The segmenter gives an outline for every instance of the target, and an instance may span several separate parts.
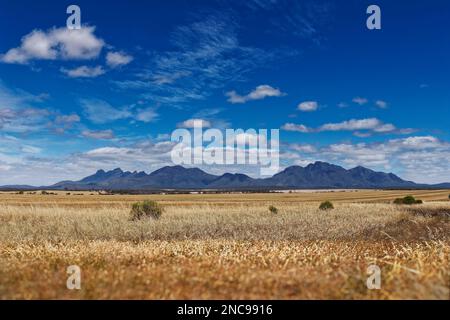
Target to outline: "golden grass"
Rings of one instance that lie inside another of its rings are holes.
[[[421,206],[406,207],[383,203],[352,203],[342,193],[344,200],[335,204],[336,209],[326,212],[318,210],[319,202],[298,200],[305,195],[243,195],[117,196],[84,196],[83,205],[65,205],[74,199],[64,195],[50,196],[34,195],[17,195],[6,194],[0,196],[0,298],[7,299],[205,299],[449,299],[450,205],[449,201],[427,202]],[[163,199],[166,211],[160,220],[129,221],[130,197],[137,199]],[[366,267],[374,262],[382,269],[382,290],[367,290],[366,285]],[[66,289],[66,268],[70,265],[80,265],[82,272],[82,289],[73,291]],[[269,212],[267,203],[275,205],[280,211],[276,215]],[[261,203],[255,199],[271,196]],[[298,199],[286,202],[286,196]],[[51,203],[44,197],[55,197]],[[99,203],[89,197],[105,200]],[[25,197],[31,201],[22,201],[20,197]]]
[[[358,202],[364,203],[371,202],[383,202],[388,203],[397,198],[412,195],[417,198],[426,201],[448,201],[450,190],[355,190],[347,191],[311,190],[291,193],[262,193],[240,194],[183,194],[177,195],[173,194],[165,195],[100,195],[96,192],[71,192],[68,196],[66,191],[51,191],[57,195],[49,195],[33,194],[26,192],[23,194],[18,194],[14,192],[0,192],[0,203],[5,204],[16,204],[20,205],[27,204],[52,206],[56,204],[60,206],[85,207],[96,207],[129,204],[137,201],[148,200],[152,200],[160,202],[166,205],[179,206],[186,206],[190,205],[211,203],[217,206],[221,205],[238,204],[260,204],[269,205],[274,202],[284,204],[288,203],[297,204],[305,202],[321,202],[327,200],[335,202],[349,202],[353,203]]]

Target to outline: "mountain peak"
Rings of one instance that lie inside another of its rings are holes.
[[[106,189],[136,190],[187,189],[234,189],[257,188],[268,189],[272,188],[293,189],[342,188],[407,188],[420,186],[410,181],[405,181],[391,173],[377,172],[361,166],[348,170],[340,166],[320,161],[305,166],[290,166],[270,178],[260,179],[254,179],[244,174],[236,173],[225,173],[220,176],[207,173],[198,168],[186,168],[180,165],[163,167],[148,174],[144,172],[124,172],[119,168],[107,172],[100,170],[95,174],[76,182],[64,181],[53,186],[56,188],[93,189],[91,188]]]

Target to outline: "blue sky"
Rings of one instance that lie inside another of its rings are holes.
[[[450,115],[450,4],[446,1],[339,1],[287,1],[281,0],[207,1],[17,1],[0,1],[0,184],[45,184],[67,179],[78,179],[100,168],[151,171],[170,164],[170,134],[175,128],[189,126],[189,119],[202,119],[213,128],[280,129],[282,166],[303,165],[319,160],[331,162],[349,168],[360,165],[376,170],[393,172],[406,179],[430,183],[450,181],[450,138],[448,130]],[[66,7],[75,3],[81,8],[83,28],[75,33],[66,28]],[[382,30],[366,29],[366,9],[371,4],[378,4],[382,14]],[[202,166],[208,172],[237,171],[255,175],[254,168],[243,166],[236,168]]]

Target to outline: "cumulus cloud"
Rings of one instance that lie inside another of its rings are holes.
[[[343,165],[349,168],[361,165],[376,170],[389,171],[393,171],[399,175],[404,179],[411,180],[420,183],[438,183],[450,181],[450,144],[433,136],[414,136],[410,137],[397,139],[391,139],[384,142],[362,143],[341,143],[326,145],[316,149],[307,147],[304,149],[302,145],[292,144],[288,144],[289,156],[289,161],[303,161],[313,159],[320,160]],[[303,154],[309,150],[306,159]]]
[[[376,102],[375,100],[375,105],[380,108],[383,109],[387,108],[388,107],[388,103],[386,101],[382,100],[377,100]]]
[[[437,138],[433,136],[415,136],[402,139],[398,139],[390,140],[389,144],[393,147],[404,149],[415,150],[421,150],[429,148],[436,148],[444,146],[449,148],[450,144],[441,141]]]
[[[289,145],[289,148],[295,151],[306,153],[313,153],[317,151],[317,148],[312,145],[308,144],[295,144],[295,143]]]
[[[147,108],[145,109],[140,109],[138,110],[135,118],[136,118],[136,120],[147,123],[155,121],[158,117],[158,113],[152,108]]]
[[[280,128],[286,131],[300,132],[305,133],[311,132],[311,129],[302,124],[286,123]]]
[[[307,101],[300,103],[298,106],[298,110],[306,112],[316,111],[318,108],[318,103],[315,101]]]
[[[113,68],[114,68],[129,64],[133,59],[133,57],[125,53],[121,52],[108,52],[106,59],[107,65]]]
[[[356,97],[352,99],[352,103],[353,102],[357,104],[362,106],[368,103],[368,99],[361,97]]]
[[[353,119],[337,123],[330,123],[322,125],[317,131],[343,131],[364,130],[372,130],[378,132],[387,132],[395,130],[395,126],[391,124],[385,124],[377,118],[369,118],[365,119]]]
[[[86,152],[76,153],[56,158],[49,158],[32,154],[23,154],[19,156],[12,156],[4,154],[0,147],[0,180],[7,184],[17,184],[48,185],[63,180],[77,180],[93,173],[100,169],[110,170],[119,167],[125,170],[144,170],[148,172],[155,170],[171,162],[171,151],[173,147],[173,143],[165,141],[155,143],[149,140],[143,140],[132,145],[122,146],[105,146],[90,150]],[[17,145],[18,142],[11,141],[12,145]],[[19,142],[23,145],[23,140]],[[38,176],[35,172],[39,172]]]
[[[114,134],[112,130],[101,130],[93,131],[89,130],[85,130],[81,133],[83,137],[95,139],[100,139],[104,140],[108,139],[112,139],[114,138]]]
[[[74,69],[68,69],[62,68],[61,71],[71,78],[92,78],[97,77],[104,74],[106,72],[103,68],[102,66],[91,67],[85,66],[81,66]]]
[[[238,94],[234,91],[227,92],[226,95],[228,98],[228,102],[233,103],[231,104],[244,103],[254,100],[261,100],[267,97],[278,97],[286,95],[278,89],[272,87],[268,85],[260,85],[255,88],[255,90],[251,91],[249,94],[242,96]]]
[[[71,123],[80,122],[81,119],[80,118],[77,114],[72,114],[70,115],[60,115],[56,117],[55,122],[59,124],[66,124]]]
[[[22,38],[20,46],[9,50],[4,54],[0,58],[2,62],[7,63],[25,64],[32,60],[55,60],[59,59],[66,60],[83,60],[97,58],[105,44],[103,40],[94,35],[95,27],[84,26],[83,28],[76,30],[70,30],[64,27],[60,28],[53,28],[46,31],[38,30],[34,30]]]
[[[450,181],[450,143],[441,140],[433,136],[414,136],[398,139],[391,139],[383,142],[363,143],[354,144],[349,142],[314,146],[306,144],[282,144],[281,161],[285,165],[306,165],[317,160],[338,164],[348,168],[360,165],[376,170],[385,171],[391,171],[406,179],[424,183],[435,183]],[[35,143],[26,143],[13,137],[0,135],[0,181],[6,181],[10,184],[20,183],[41,185],[69,179],[77,180],[96,171],[101,168],[107,170],[119,167],[125,170],[142,170],[149,172],[171,163],[171,151],[174,145],[167,136],[161,141],[142,140],[131,145],[127,143],[102,146],[85,152],[52,159],[41,157],[34,153],[24,154],[20,156],[5,154],[1,147],[6,145],[10,149],[24,146],[41,147]],[[199,166],[203,169],[216,174],[227,172],[239,172],[257,176],[251,166],[228,167]],[[39,151],[29,147],[28,151]],[[35,172],[42,173],[37,176]]]
[[[211,127],[211,122],[207,120],[194,118],[196,119],[189,119],[177,124],[177,127],[180,128],[185,128],[190,129],[196,127],[200,127],[207,128]]]
[[[54,131],[59,134],[64,134],[67,129],[71,129],[73,126],[81,121],[80,117],[76,114],[72,114],[68,115],[57,115],[53,123],[49,123],[48,125],[49,127],[53,127]]]
[[[362,130],[366,130],[371,132],[380,133],[395,133],[404,134],[399,130],[392,124],[387,123],[387,124],[376,118],[368,118],[366,119],[353,119],[337,123],[330,123],[324,124],[317,128],[310,128],[302,124],[286,123],[280,128],[287,131],[294,131],[306,133],[316,132],[337,131],[355,131],[355,135],[361,137],[368,134],[365,132],[359,132]]]

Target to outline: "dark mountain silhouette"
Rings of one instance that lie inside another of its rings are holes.
[[[404,188],[417,186],[414,182],[406,181],[391,173],[376,172],[361,166],[348,170],[336,165],[329,164],[324,162],[316,162],[305,167],[297,166],[290,167],[268,179],[264,182],[269,185],[279,187],[306,188],[388,188],[399,187]]]
[[[148,174],[144,172],[125,172],[118,168],[111,171],[98,170],[95,174],[78,181],[64,181],[46,188],[53,189],[65,189],[78,190],[97,189],[120,190],[148,190],[171,189],[288,189],[325,188],[450,188],[450,183],[434,185],[417,184],[411,181],[406,181],[391,173],[378,172],[359,166],[349,170],[339,166],[323,162],[316,162],[305,167],[297,166],[291,166],[270,178],[262,179],[255,179],[243,174],[235,174],[227,173],[220,176],[209,174],[197,168],[185,168],[181,166],[167,166]]]

